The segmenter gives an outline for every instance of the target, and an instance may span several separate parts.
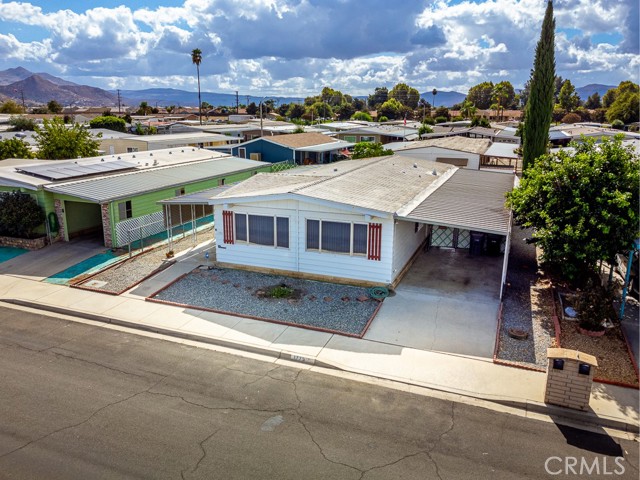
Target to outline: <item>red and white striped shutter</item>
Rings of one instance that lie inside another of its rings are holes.
[[[368,223],[368,247],[367,251],[369,260],[374,260],[381,261],[381,234],[382,224],[376,223]]]
[[[226,244],[234,244],[234,234],[233,211],[223,211],[223,242]]]

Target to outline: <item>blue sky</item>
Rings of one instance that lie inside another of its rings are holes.
[[[106,88],[138,89],[152,87],[197,88],[189,52],[196,47],[202,49],[201,82],[204,91],[301,96],[318,93],[325,85],[354,95],[369,94],[377,87],[404,82],[424,92],[432,89],[465,91],[479,82],[508,80],[520,89],[529,77],[546,1],[542,0],[269,0],[165,0],[125,2],[121,0],[0,1],[0,70],[20,66],[36,72],[46,72],[75,82]],[[638,81],[639,61],[638,0],[555,0],[557,73],[579,86],[591,83],[617,84],[624,79]]]

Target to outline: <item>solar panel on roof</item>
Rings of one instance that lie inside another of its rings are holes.
[[[112,172],[136,168],[136,164],[120,160],[115,160],[111,161],[106,161],[98,163],[86,164],[71,162],[67,162],[56,164],[38,165],[21,167],[15,168],[19,172],[38,177],[50,180],[59,180],[75,178],[101,173]]]

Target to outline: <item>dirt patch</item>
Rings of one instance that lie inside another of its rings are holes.
[[[607,330],[603,337],[589,337],[578,332],[578,321],[561,320],[561,333],[560,340],[562,348],[576,350],[590,354],[596,357],[599,364],[595,378],[637,386],[639,382],[629,355],[625,340],[623,336],[618,323]]]

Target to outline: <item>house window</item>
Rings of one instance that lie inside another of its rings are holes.
[[[139,150],[139,148],[137,147],[127,147],[127,153],[131,153],[138,152]]]
[[[175,196],[180,196],[185,195],[185,188],[183,187],[180,188],[175,190]]]
[[[225,185],[225,178],[221,178],[223,179],[218,179],[218,186],[222,186]]]
[[[235,238],[236,242],[240,242],[259,245],[270,246],[274,246],[282,248],[289,248],[289,218],[246,214],[242,213],[235,213]]]
[[[367,225],[364,224],[307,219],[306,244],[307,250],[315,250],[336,253],[343,253],[353,255],[366,255],[368,248],[368,232]]]
[[[356,136],[354,135],[345,135],[344,137],[344,141],[349,142],[355,143],[356,141]]]
[[[132,218],[132,204],[130,200],[129,201],[121,202],[118,204],[119,216],[119,220],[122,221],[127,219]]]
[[[360,136],[360,141],[363,142],[373,142],[375,141],[375,137],[373,136]]]

